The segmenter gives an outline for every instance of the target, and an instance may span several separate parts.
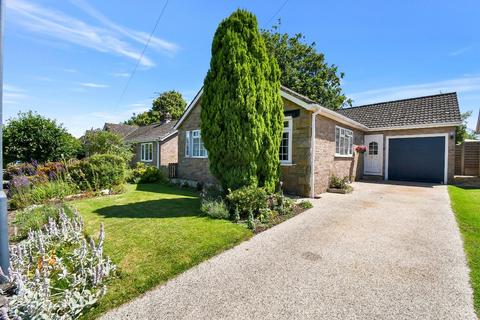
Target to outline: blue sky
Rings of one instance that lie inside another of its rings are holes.
[[[288,1],[275,16],[286,0],[266,1],[188,1],[170,0],[153,38],[125,95],[120,99],[122,91],[165,2],[160,0],[125,1],[59,0],[7,0],[7,17],[5,37],[4,96],[4,116],[6,120],[21,111],[33,110],[62,122],[74,135],[79,136],[87,129],[102,126],[104,122],[119,122],[127,119],[132,113],[146,110],[156,92],[174,89],[179,91],[190,101],[201,86],[209,64],[211,39],[219,22],[237,8],[248,9],[257,15],[260,27],[269,27],[280,17],[282,21],[281,32],[303,33],[309,42],[316,42],[318,50],[324,53],[328,62],[335,64],[346,74],[343,84],[345,93],[358,104],[454,91],[458,92],[462,111],[473,110],[468,127],[474,128],[480,107],[480,4],[479,0],[449,1],[422,0],[392,1]]]

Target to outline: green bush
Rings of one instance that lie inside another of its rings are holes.
[[[313,207],[313,205],[310,201],[306,200],[303,200],[298,203],[299,207],[303,208],[304,209],[309,209]]]
[[[140,162],[137,162],[135,168],[129,170],[127,181],[133,183],[147,183],[162,182],[166,181],[164,174],[157,168],[153,166],[148,166],[144,163]]]
[[[262,209],[267,208],[268,204],[267,202],[268,198],[267,193],[265,189],[253,186],[245,186],[229,193],[226,197],[231,212],[237,212],[243,218],[247,217],[251,213],[255,216],[259,214]]]
[[[127,172],[125,161],[122,157],[109,154],[97,154],[83,160],[71,163],[68,169],[71,176],[80,189],[97,191],[105,189],[110,189],[126,182],[126,170]]]
[[[71,207],[65,204],[52,204],[48,205],[42,205],[25,209],[16,212],[14,218],[13,224],[16,229],[16,233],[13,238],[14,241],[18,241],[26,238],[30,230],[38,230],[48,223],[49,218],[56,220],[58,219],[60,210],[63,209],[64,211],[69,217],[73,216],[73,211]]]
[[[212,218],[221,219],[229,219],[230,215],[227,207],[224,201],[220,200],[203,200],[201,206],[201,211],[203,214]]]
[[[330,188],[333,188],[345,190],[348,188],[349,177],[340,178],[336,176],[332,176],[330,179]]]
[[[17,188],[12,191],[11,197],[9,203],[11,209],[18,209],[26,207],[33,204],[41,204],[53,199],[62,199],[69,195],[75,194],[78,190],[75,184],[61,180],[54,180],[24,188]]]

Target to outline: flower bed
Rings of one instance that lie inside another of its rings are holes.
[[[42,230],[30,231],[27,238],[10,248],[11,264],[8,278],[0,270],[0,276],[9,283],[8,290],[0,291],[0,295],[7,295],[8,305],[3,307],[0,313],[5,319],[74,319],[81,315],[84,310],[94,305],[106,292],[106,280],[114,274],[116,267],[109,259],[103,256],[103,248],[105,237],[104,229],[102,224],[97,245],[91,237],[88,242],[84,235],[82,218],[75,212],[73,218],[68,218],[65,212],[60,211],[58,222],[50,218],[48,223]]]

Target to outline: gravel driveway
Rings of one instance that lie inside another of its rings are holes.
[[[354,183],[355,192],[348,195],[326,194],[314,202],[314,208],[280,225],[258,235],[248,241],[205,262],[141,297],[105,315],[104,319],[460,319],[476,319],[473,309],[472,294],[461,240],[445,186]]]

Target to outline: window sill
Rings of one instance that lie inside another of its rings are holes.
[[[208,159],[208,156],[188,156],[187,158],[187,156],[184,158],[189,159]]]
[[[294,166],[297,165],[291,162],[280,162],[280,165],[283,166]]]
[[[354,156],[352,155],[347,155],[335,154],[335,158],[354,158]]]
[[[140,160],[141,162],[145,162],[149,163],[153,162],[153,158],[152,160]]]

